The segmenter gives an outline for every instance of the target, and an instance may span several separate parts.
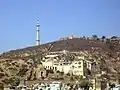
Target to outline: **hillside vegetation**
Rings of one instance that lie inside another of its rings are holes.
[[[22,49],[13,50],[2,54],[0,58],[1,58],[0,63],[0,76],[1,84],[6,84],[10,83],[9,81],[14,78],[20,79],[26,77],[26,76],[30,78],[34,79],[35,77],[34,73],[38,73],[36,71],[39,66],[41,65],[41,61],[42,57],[50,52],[55,52],[59,51],[66,50],[74,52],[81,52],[85,53],[86,57],[92,56],[95,59],[100,61],[100,69],[107,72],[107,77],[112,78],[119,79],[120,75],[120,38],[113,36],[112,38],[108,38],[102,37],[103,38],[98,38],[95,36],[91,37],[93,38],[88,38],[84,37],[80,38],[64,39],[53,42],[48,43],[37,46],[29,47]],[[6,82],[6,78],[7,80],[9,82]],[[39,69],[42,70],[44,69]]]

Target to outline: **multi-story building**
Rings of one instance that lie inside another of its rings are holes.
[[[47,69],[52,69],[53,71],[57,71],[64,72],[64,74],[71,73],[74,75],[80,75],[85,76],[85,73],[86,69],[92,70],[91,69],[91,64],[92,62],[88,60],[86,60],[84,56],[78,56],[76,60],[70,61],[68,59],[68,61],[60,59],[59,56],[59,54],[50,54],[52,55],[47,55],[43,58],[43,62],[42,62],[44,67]]]

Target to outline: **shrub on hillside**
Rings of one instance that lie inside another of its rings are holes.
[[[70,81],[74,81],[74,77],[72,75],[70,78]]]
[[[51,73],[52,75],[54,73],[52,69],[48,69],[50,70],[46,70],[47,74]]]
[[[4,84],[0,82],[0,90],[4,90]]]
[[[5,78],[5,79],[1,81],[5,84],[6,84],[6,85],[11,83],[11,81],[7,78]]]
[[[3,70],[0,66],[0,72],[3,72]]]
[[[67,73],[67,76],[70,76],[70,73]]]
[[[0,78],[4,77],[5,76],[4,73],[0,72]]]
[[[57,71],[57,73],[60,73],[60,71]]]
[[[60,75],[64,75],[64,72],[60,72]]]
[[[18,86],[20,82],[20,78],[15,77],[11,77],[13,78],[10,78],[11,84],[10,82],[11,86]]]

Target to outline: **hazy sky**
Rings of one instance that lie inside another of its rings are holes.
[[[93,36],[91,35],[96,34],[99,36],[105,35],[106,36],[111,36],[115,35],[120,36],[120,0],[0,0],[0,42],[1,40],[0,47],[0,52],[7,51],[11,49],[14,49],[28,46],[35,45],[36,35],[36,18],[40,16],[40,22],[41,28],[40,26],[41,43],[45,43],[50,41],[54,41],[60,38],[61,37],[67,36],[73,34],[76,36]]]

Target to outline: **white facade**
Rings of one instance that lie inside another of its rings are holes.
[[[91,62],[87,60],[85,60],[84,56],[79,56],[77,61],[69,62],[65,62],[61,60],[58,59],[58,55],[48,55],[44,57],[43,60],[44,60],[43,65],[46,69],[54,69],[52,70],[57,71],[64,72],[64,74],[71,73],[74,75],[80,75],[84,76],[84,72],[85,68],[89,68],[87,69],[91,70]]]
[[[49,61],[47,62],[43,62],[43,66],[47,69],[54,69],[52,70],[57,71],[64,72],[64,74],[71,73],[73,73],[73,75],[82,75],[83,77],[84,73],[84,68],[83,63],[84,65],[83,61],[75,62],[74,62],[70,64],[63,64],[57,63],[53,63],[53,61]]]
[[[72,65],[71,69],[73,73],[73,75],[80,75],[84,76],[84,61],[82,60],[78,61],[76,61],[72,63]]]
[[[85,62],[87,66],[87,67],[90,71],[92,68],[91,64],[93,63],[87,60]]]
[[[47,69],[53,69],[50,67],[53,67],[53,62],[51,61],[46,61],[48,62],[43,62],[43,66]]]
[[[70,69],[71,69],[71,65],[65,65],[58,63],[54,63],[51,59],[50,61],[44,62],[43,61],[43,66],[47,69],[54,69],[52,70],[57,71],[64,72],[65,74],[69,73]]]
[[[69,73],[71,69],[71,65],[59,65],[57,68],[58,71],[63,72],[65,73],[63,74],[65,74]]]

